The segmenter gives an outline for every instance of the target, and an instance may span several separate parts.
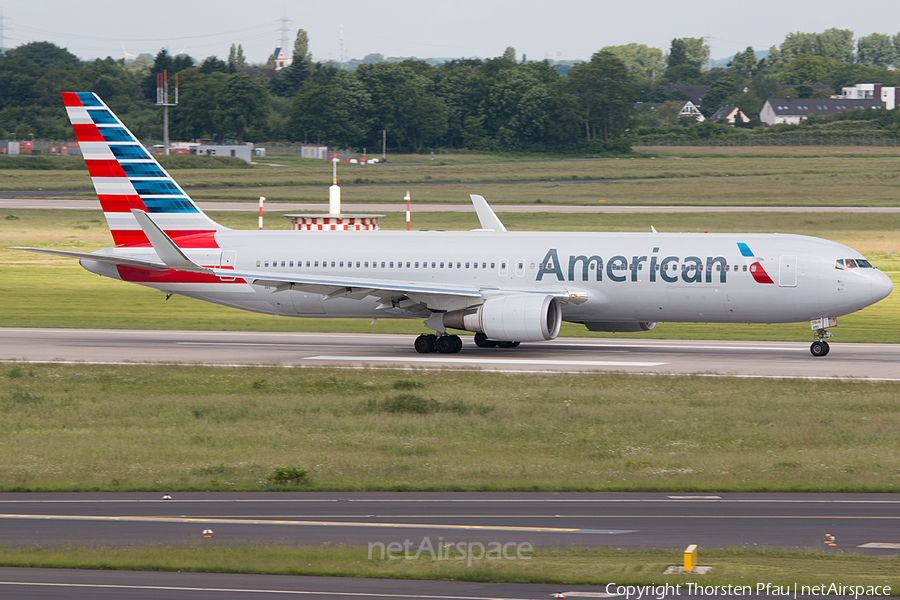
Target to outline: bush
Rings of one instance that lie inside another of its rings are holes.
[[[278,484],[299,483],[305,481],[308,474],[307,470],[299,466],[292,467],[277,467],[265,478],[270,482]]]

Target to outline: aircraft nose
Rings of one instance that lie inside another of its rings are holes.
[[[871,283],[871,290],[873,302],[877,302],[885,298],[890,295],[893,289],[893,283],[887,275],[880,271],[874,271]]]

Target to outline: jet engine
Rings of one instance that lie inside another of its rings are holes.
[[[484,333],[490,340],[503,341],[544,341],[556,338],[561,328],[562,314],[559,300],[555,296],[534,294],[516,294],[489,298],[483,304],[465,309],[444,313],[442,318],[444,327]]]

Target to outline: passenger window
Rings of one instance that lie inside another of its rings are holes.
[[[364,267],[367,268],[369,267],[369,262],[367,261],[365,262],[364,263]]]
[[[380,266],[382,267],[380,268],[385,268],[385,264],[387,264],[383,261],[382,261]]]
[[[468,262],[465,263],[465,267],[466,269],[470,268],[470,263]]]
[[[415,262],[415,268],[419,268],[419,262]]]
[[[491,269],[497,268],[495,266],[495,264],[493,261],[491,264]]]
[[[315,261],[314,266],[317,267],[319,266],[319,262],[317,261]]]
[[[435,268],[436,263],[434,262],[431,263],[431,268]]]
[[[411,263],[410,262],[406,262],[406,268],[410,268]]]
[[[444,264],[442,261],[440,264],[440,268],[442,269],[444,268]]]
[[[486,265],[487,264],[483,262],[482,265],[482,269],[488,268],[486,266]]]
[[[448,264],[448,268],[453,268],[453,263],[451,262],[446,263]]]
[[[331,267],[334,268],[335,266],[335,261],[331,261]]]
[[[269,261],[265,261],[264,265],[265,267],[269,267]]]
[[[745,272],[749,269],[748,268],[746,264],[744,265],[743,266],[742,271]]]
[[[258,259],[256,262],[256,267],[260,267],[261,265],[260,261]]]

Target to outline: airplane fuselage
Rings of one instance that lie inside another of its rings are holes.
[[[858,252],[835,242],[806,236],[766,234],[575,233],[513,232],[352,232],[226,231],[214,234],[219,250],[184,250],[189,258],[206,267],[232,263],[235,271],[270,272],[273,278],[300,274],[472,285],[488,298],[494,291],[531,293],[563,289],[577,296],[579,302],[563,302],[563,320],[578,322],[687,322],[784,323],[848,314],[876,302],[890,292],[890,280],[873,268],[836,269],[837,259],[865,260]],[[373,298],[349,299],[293,289],[247,284],[244,280],[172,271],[154,271],[82,261],[83,265],[93,272],[174,293],[251,311],[289,316],[398,317],[419,318],[417,314],[383,307]],[[157,258],[152,248],[109,249],[104,252]],[[476,301],[431,307],[436,310],[457,310]],[[752,256],[744,256],[738,243],[752,250]]]

